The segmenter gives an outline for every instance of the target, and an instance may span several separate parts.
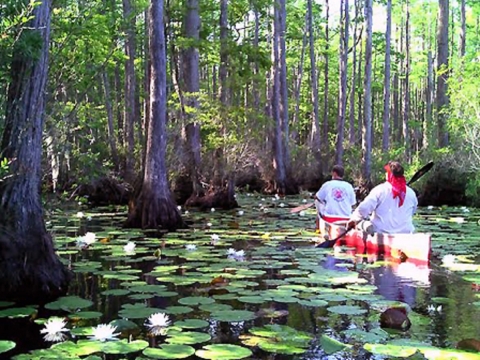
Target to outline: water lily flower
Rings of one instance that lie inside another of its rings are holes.
[[[304,199],[303,198],[302,203],[306,203],[307,201],[308,200]]]
[[[284,206],[285,208],[285,204],[284,203],[280,203],[279,206],[283,208]]]
[[[131,241],[127,243],[124,247],[124,251],[127,253],[133,253],[135,250],[136,244],[133,242]]]
[[[197,248],[195,244],[188,244],[185,246],[186,250],[191,251],[195,251]]]
[[[211,212],[215,212],[215,208],[212,207],[211,210]]]
[[[305,211],[300,211],[299,214],[299,216],[305,216]]]
[[[453,217],[455,218],[451,218],[451,222],[452,221],[456,223],[460,224],[465,222],[465,219],[462,217]]]
[[[455,263],[456,257],[457,256],[450,254],[446,254],[442,259],[442,264],[446,266],[449,266]]]
[[[183,208],[179,205],[178,204],[177,208],[180,212],[181,210]]]
[[[430,314],[431,313],[435,312],[435,306],[433,305],[428,305],[427,310]]]
[[[87,221],[91,221],[92,220],[92,216],[87,216]]]
[[[464,206],[461,208],[463,212],[467,213],[471,211],[466,207]]]
[[[277,200],[281,198],[280,197],[278,194],[275,194],[275,197]]]
[[[211,240],[212,242],[216,242],[216,241],[220,240],[220,237],[216,234],[212,234],[211,236]]]
[[[112,340],[118,340],[117,336],[121,333],[115,333],[117,327],[109,324],[99,324],[97,327],[93,328],[93,334],[90,338],[90,339],[100,341],[102,342]]]
[[[80,247],[84,248],[96,242],[96,237],[95,233],[89,232],[88,232],[83,236],[81,236],[77,238],[77,246]]]
[[[190,213],[189,212],[187,209],[184,214],[186,215]]]
[[[265,198],[263,198],[260,200],[264,202],[265,200]]]
[[[208,224],[207,222],[207,227],[211,227],[212,225],[212,224],[210,221]]]
[[[240,250],[235,253],[235,257],[240,258],[240,257],[244,257],[245,253],[244,250]]]
[[[434,207],[435,206],[429,205],[427,208],[428,210],[432,210]]]
[[[232,256],[234,256],[236,254],[236,250],[233,248],[229,248],[227,252],[227,255]]]
[[[171,322],[169,318],[169,316],[164,313],[157,313],[150,315],[145,325],[153,335],[161,335],[165,333],[166,327],[170,326]]]
[[[239,210],[241,211],[238,211],[238,215],[240,216],[244,215],[244,211],[243,210]]]
[[[82,212],[77,212],[76,217],[81,218],[85,217],[84,216],[84,213]]]
[[[63,333],[70,331],[66,327],[65,329],[66,322],[64,319],[58,318],[52,318],[47,320],[45,324],[45,328],[39,331],[44,335],[44,340],[51,342],[60,342],[66,340],[66,334]]]

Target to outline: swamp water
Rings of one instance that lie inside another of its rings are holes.
[[[153,233],[120,228],[126,216],[125,208],[103,208],[53,212],[49,219],[49,229],[54,236],[58,254],[74,274],[68,295],[40,309],[34,306],[20,307],[0,301],[0,358],[5,359],[244,359],[391,359],[395,358],[434,359],[480,359],[480,353],[455,350],[456,343],[466,339],[480,339],[480,258],[479,213],[465,208],[421,209],[416,218],[417,231],[432,232],[432,260],[429,267],[350,255],[346,252],[312,247],[315,211],[311,209],[301,214],[290,214],[289,207],[301,204],[301,197],[282,199],[240,195],[241,208],[234,211],[181,212],[192,225],[189,229],[158,237]],[[381,312],[393,306],[407,308],[411,326],[407,331],[381,329],[379,320]],[[54,317],[64,319],[64,330],[53,334],[60,342],[44,341],[45,321]],[[93,329],[100,324],[112,324],[120,341],[98,341],[113,333],[95,333]],[[82,234],[84,250],[76,242]],[[85,247],[92,237],[93,232],[96,241]]]

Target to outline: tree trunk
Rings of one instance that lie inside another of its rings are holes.
[[[438,46],[437,53],[437,81],[436,104],[438,131],[438,147],[447,147],[449,140],[446,125],[447,114],[445,112],[449,101],[447,93],[448,67],[449,66],[448,61],[449,52],[448,45],[448,36],[449,28],[448,24],[449,18],[449,0],[439,0],[438,24],[437,35],[437,42]]]
[[[40,194],[41,182],[42,135],[44,120],[45,98],[45,87],[48,69],[48,53],[50,34],[50,1],[44,0],[33,10],[33,17],[19,35],[17,43],[19,47],[14,49],[10,71],[11,79],[8,89],[4,129],[1,147],[3,157],[8,158],[11,162],[9,171],[11,176],[0,181],[0,280],[0,299],[11,300],[20,303],[45,303],[66,292],[70,275],[55,253],[52,238],[46,231]],[[41,46],[37,49],[25,49],[34,35],[38,36]]]
[[[338,107],[337,130],[336,152],[335,159],[335,164],[343,164],[343,159],[344,148],[343,144],[345,129],[345,123],[347,99],[347,77],[348,55],[349,27],[349,11],[348,0],[341,0],[340,4],[341,12],[340,48],[339,91],[339,103]]]
[[[134,148],[135,147],[134,130],[136,111],[136,100],[135,96],[136,92],[135,57],[135,32],[136,20],[133,14],[132,6],[130,0],[123,0],[123,5],[124,17],[126,24],[125,55],[126,55],[125,66],[125,136],[126,144],[125,144],[127,153],[125,167],[125,181],[132,183],[135,178],[134,170],[135,166]]]
[[[387,0],[387,14],[386,25],[385,40],[386,44],[385,61],[384,86],[384,93],[383,120],[383,126],[382,147],[383,152],[387,152],[389,148],[390,124],[390,80],[391,60],[390,56],[391,48],[391,22],[392,0]]]
[[[427,63],[428,61],[427,68],[428,66],[427,75],[427,85],[425,91],[426,105],[426,109],[425,120],[423,124],[423,135],[422,146],[423,150],[427,150],[430,140],[430,131],[433,118],[432,113],[433,76],[433,59],[431,50],[429,50],[427,54]]]
[[[183,55],[183,78],[185,94],[184,104],[191,109],[184,114],[187,123],[186,128],[186,143],[188,158],[187,164],[189,176],[193,186],[193,196],[200,196],[204,194],[200,182],[201,154],[201,140],[200,133],[201,129],[200,124],[197,120],[198,102],[198,95],[200,87],[199,82],[199,54],[197,46],[199,40],[200,26],[200,22],[198,0],[187,0],[187,11],[184,22],[185,35],[192,45],[184,50]]]
[[[294,89],[295,103],[295,107],[292,120],[292,127],[295,129],[292,135],[292,138],[297,144],[298,140],[298,121],[300,106],[300,100],[301,88],[303,77],[303,70],[305,51],[307,42],[308,24],[308,12],[307,10],[306,18],[305,31],[302,38],[302,45],[300,59],[298,69],[298,73],[294,78],[296,79]]]
[[[362,142],[363,158],[362,157],[363,167],[363,177],[366,182],[370,181],[371,171],[371,161],[372,141],[371,137],[372,129],[372,96],[371,92],[372,66],[372,0],[365,0],[365,21],[366,35],[365,58],[365,70],[364,87],[365,91],[364,96],[364,122]]]
[[[289,122],[288,99],[287,71],[286,58],[286,0],[277,0],[278,12],[278,27],[279,25],[278,34],[279,57],[280,73],[279,72],[280,80],[280,113],[282,125],[283,139],[282,143],[285,165],[287,176],[289,175],[290,161],[289,140],[290,136],[289,131]]]
[[[466,48],[466,0],[460,0],[461,2],[460,8],[461,16],[461,20],[460,41],[460,47],[459,45],[460,51],[460,57],[464,57],[465,56]]]
[[[129,212],[125,227],[174,230],[186,227],[170,191],[167,175],[166,158],[167,135],[166,124],[167,120],[166,73],[166,58],[163,16],[163,0],[151,0],[150,7],[150,27],[149,31],[150,45],[149,53],[151,64],[151,71],[150,114],[148,127],[147,148],[142,184],[136,192],[137,196],[129,205]]]
[[[329,35],[329,0],[325,0],[325,12],[326,16],[325,29],[325,47],[324,54],[325,52],[324,63],[324,87],[323,110],[323,121],[322,142],[324,145],[324,150],[326,156],[329,150],[328,136],[329,128],[329,110],[328,112],[329,103],[328,99],[329,95]],[[327,162],[325,162],[324,167],[321,172],[324,172],[328,167]]]
[[[356,136],[355,131],[355,100],[356,88],[357,66],[357,56],[356,52],[357,48],[357,42],[358,18],[358,11],[359,7],[358,0],[354,0],[355,14],[355,23],[353,37],[353,45],[352,68],[352,72],[351,89],[349,103],[349,142],[352,147],[355,143]]]
[[[410,88],[409,84],[410,62],[410,21],[409,4],[409,0],[406,0],[406,9],[405,16],[406,14],[405,25],[405,52],[404,85],[404,90],[403,113],[403,135],[405,150],[405,154],[407,162],[409,163],[411,159],[411,154],[410,131],[409,125],[410,107]]]
[[[113,106],[112,108],[111,97],[110,85],[108,75],[105,70],[102,74],[103,86],[104,89],[105,103],[107,115],[107,135],[115,171],[119,171],[119,161],[118,152],[116,144],[116,138],[114,129]]]
[[[321,137],[319,117],[318,85],[317,80],[317,72],[315,55],[313,21],[312,0],[308,0],[308,20],[309,38],[309,42],[311,73],[311,92],[313,107],[312,129],[310,142],[316,162],[316,168],[321,169],[322,164]]]

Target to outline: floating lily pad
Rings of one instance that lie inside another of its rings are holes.
[[[186,319],[184,320],[175,322],[174,325],[183,328],[189,329],[204,328],[208,326],[209,326],[209,322],[204,320],[198,319]]]
[[[244,310],[224,310],[222,311],[218,311],[212,312],[211,317],[216,320],[226,322],[233,322],[246,321],[254,319],[256,317],[254,313],[250,311]]]
[[[348,347],[351,347],[351,345],[344,344],[332,338],[325,335],[321,335],[320,343],[325,353],[329,355],[342,350]]]
[[[155,313],[164,311],[162,309],[145,307],[141,308],[142,307],[128,307],[130,308],[125,308],[119,311],[119,316],[129,319],[144,319]]]
[[[124,319],[116,319],[112,321],[109,324],[115,327],[118,332],[130,331],[136,329],[138,329],[138,325],[135,323],[131,321]]]
[[[224,311],[232,309],[232,306],[228,304],[217,303],[213,303],[211,304],[207,304],[199,306],[199,309],[203,311],[210,312]]]
[[[358,306],[342,305],[338,306],[336,306],[328,307],[327,310],[331,312],[343,315],[360,315],[364,314],[368,311]]]
[[[150,358],[157,359],[181,359],[186,358],[191,356],[195,353],[195,349],[191,346],[178,344],[162,344],[160,348],[147,348],[143,350],[143,355],[144,355]]]
[[[14,302],[4,301],[0,301],[0,308],[7,307],[11,306],[15,304]]]
[[[3,353],[8,351],[12,349],[16,346],[16,343],[12,341],[6,340],[0,340],[0,353]]]
[[[92,305],[93,303],[92,301],[81,298],[77,296],[68,296],[64,297],[61,297],[55,301],[49,303],[45,305],[45,308],[52,310],[63,310],[72,312],[78,309],[86,308]]]
[[[107,354],[126,354],[140,351],[148,347],[148,342],[143,340],[137,340],[129,342],[125,339],[117,341],[107,341],[102,344],[102,351]]]
[[[173,344],[182,344],[191,345],[205,342],[210,340],[211,338],[210,334],[206,333],[198,332],[169,332],[167,337],[166,342]]]
[[[109,296],[121,296],[126,295],[130,293],[130,291],[125,289],[112,289],[108,290],[101,292],[102,295]]]
[[[246,303],[259,304],[261,304],[267,301],[269,301],[260,296],[240,296],[242,297],[238,297],[238,301]]]
[[[178,301],[180,304],[193,306],[197,305],[210,304],[214,303],[216,301],[212,298],[208,297],[198,297],[192,296],[194,297],[187,297],[179,299]]]
[[[389,336],[388,332],[380,328],[376,328],[367,332],[360,329],[348,329],[343,332],[346,336],[354,339],[359,342],[368,343],[379,343],[388,340]]]
[[[38,311],[34,308],[30,307],[20,307],[16,308],[11,308],[0,310],[0,318],[15,318],[28,317],[32,315]]]
[[[164,311],[165,313],[170,314],[184,314],[192,312],[194,309],[190,307],[186,306],[170,306],[164,309]]]
[[[69,317],[71,319],[77,320],[78,319],[95,319],[99,318],[103,316],[103,313],[99,312],[91,311],[81,311],[83,312],[78,312],[70,314]]]
[[[252,355],[252,351],[247,348],[235,345],[229,344],[215,344],[204,346],[203,348],[196,351],[195,355],[203,359],[220,360],[228,360],[243,359],[248,357]]]

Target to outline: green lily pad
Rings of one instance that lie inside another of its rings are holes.
[[[123,309],[119,311],[118,315],[121,317],[129,319],[143,319],[147,318],[151,315],[158,312],[162,312],[163,310],[157,308],[141,307],[129,307]]]
[[[170,314],[184,314],[192,312],[194,309],[190,307],[186,306],[170,306],[164,309],[164,311],[165,313]]]
[[[103,316],[103,313],[99,312],[91,311],[81,311],[83,312],[78,312],[70,314],[68,317],[75,320],[78,319],[97,319]]]
[[[328,307],[327,310],[331,312],[343,315],[360,315],[364,314],[368,311],[358,306],[342,305],[338,306],[336,306]]]
[[[81,298],[77,296],[67,296],[65,297],[61,297],[55,301],[49,303],[45,305],[45,308],[52,310],[63,310],[71,312],[78,310],[76,309],[81,309],[89,307],[94,303],[92,301]]]
[[[143,340],[137,340],[129,342],[125,339],[117,341],[108,341],[103,343],[102,347],[102,351],[107,354],[126,354],[140,351],[148,347],[148,342]]]
[[[196,351],[195,355],[203,359],[220,360],[228,360],[243,359],[248,357],[252,355],[252,351],[247,348],[235,345],[229,344],[215,344],[204,346],[203,348]]]
[[[169,332],[167,337],[166,342],[173,344],[182,344],[191,345],[205,342],[210,340],[211,338],[210,334],[206,333],[196,332]]]
[[[0,340],[0,353],[3,353],[8,351],[12,349],[16,346],[16,343],[12,341],[6,340]]]
[[[218,311],[212,312],[211,317],[216,320],[226,322],[233,322],[246,321],[254,319],[256,317],[254,313],[250,311],[244,310],[224,310],[222,311]]]
[[[321,335],[320,343],[325,353],[329,355],[342,350],[348,347],[351,347],[351,345],[344,344],[336,340],[325,335]]]
[[[198,319],[186,319],[184,320],[175,322],[174,325],[183,328],[189,329],[204,328],[208,326],[209,326],[209,322],[204,320]]]
[[[178,344],[162,344],[160,348],[147,348],[143,350],[143,355],[144,355],[150,358],[157,359],[181,359],[186,358],[191,356],[195,353],[195,349],[191,346]]]
[[[6,301],[0,301],[0,308],[7,307],[11,306],[15,304],[14,302]]]
[[[34,308],[30,307],[20,307],[16,308],[11,308],[0,310],[0,318],[15,318],[28,317],[32,315],[38,311]]]
[[[126,295],[130,293],[130,291],[125,289],[112,289],[108,290],[101,292],[102,295],[109,296],[121,296]]]
[[[214,303],[216,301],[212,298],[208,297],[199,297],[194,296],[190,297],[187,297],[179,299],[178,302],[183,305],[188,305],[193,306],[197,305],[210,304]]]
[[[224,311],[232,309],[232,306],[228,304],[217,303],[213,303],[211,304],[206,304],[199,306],[199,309],[203,311],[210,312]]]
[[[378,343],[386,341],[389,337],[389,333],[380,328],[376,328],[367,332],[360,329],[348,329],[343,332],[346,336],[354,339],[359,342],[368,343]]]

